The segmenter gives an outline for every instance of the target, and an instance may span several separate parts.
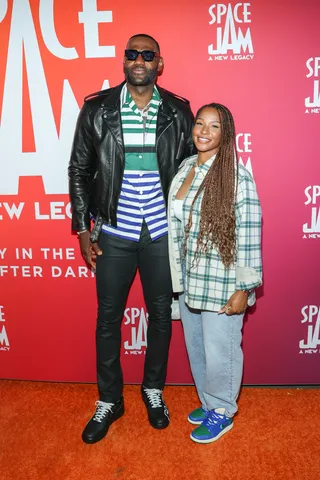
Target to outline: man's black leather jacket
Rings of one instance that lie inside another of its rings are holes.
[[[116,211],[121,189],[124,170],[125,160],[120,108],[120,94],[123,84],[97,93],[87,97],[79,115],[74,138],[69,168],[69,177],[70,195],[72,206],[72,229],[79,231],[90,229],[90,213],[97,216],[96,229],[104,222],[117,227]],[[169,187],[181,161],[194,153],[194,148],[191,135],[193,124],[193,117],[188,101],[177,96],[157,86],[163,101],[159,108],[156,133],[156,151],[161,183],[165,200],[167,201]],[[99,229],[92,241],[97,241]]]

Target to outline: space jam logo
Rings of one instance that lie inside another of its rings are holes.
[[[236,148],[239,155],[238,154],[239,159],[239,163],[245,167],[253,177],[253,174],[251,160],[252,149],[251,134],[249,133],[238,133],[236,136]]]
[[[210,21],[209,25],[215,25],[216,36],[215,43],[210,44],[208,47],[209,61],[216,60],[252,60],[254,57],[254,53],[250,29],[247,25],[251,23],[250,3],[237,3],[234,7],[231,3],[225,4],[212,4],[209,8]]]
[[[45,192],[49,194],[68,194],[68,179],[65,173],[68,162],[76,121],[79,113],[79,107],[69,80],[65,78],[61,86],[62,98],[58,110],[62,113],[59,121],[60,129],[56,125],[52,101],[48,85],[47,74],[40,50],[40,46],[43,42],[48,54],[67,62],[76,60],[80,55],[74,46],[66,47],[61,44],[56,29],[56,21],[53,0],[40,2],[39,11],[39,19],[35,22],[31,5],[39,2],[30,2],[26,0],[12,0],[8,51],[4,83],[1,117],[0,140],[1,159],[10,162],[10,168],[2,169],[0,177],[0,195],[17,195],[20,176],[42,176]],[[83,10],[78,11],[70,9],[70,14],[78,19],[78,23],[82,26],[85,58],[115,58],[115,45],[100,45],[101,24],[113,23],[113,11],[99,11],[95,0],[83,0],[75,3]],[[23,151],[23,107],[27,92],[29,98],[35,147],[34,151]],[[0,0],[0,25],[10,15],[8,2]],[[102,89],[109,87],[109,80],[102,82]],[[41,36],[36,30],[36,23],[40,24]],[[70,43],[77,41],[71,37],[75,31],[70,31]],[[101,86],[99,81],[97,89]],[[22,86],[26,84],[27,90]],[[25,74],[23,67],[25,62]]]
[[[10,345],[5,325],[5,319],[4,308],[1,304],[0,307],[0,351],[9,351],[10,349]]]
[[[311,206],[311,217],[309,222],[303,224],[303,238],[314,239],[320,238],[320,185],[316,185],[312,186],[308,186],[305,190],[305,194],[306,198],[305,205]]]
[[[302,308],[301,312],[302,316],[301,323],[306,326],[306,330],[304,338],[299,342],[300,354],[315,354],[320,353],[318,346],[320,345],[320,306],[314,305],[307,305]]]
[[[147,345],[147,325],[148,313],[142,308],[126,308],[124,314],[125,319],[124,322],[124,326],[129,326],[129,340],[125,341],[124,344],[125,354],[131,354],[138,355],[145,354]]]
[[[309,81],[310,91],[312,87],[312,95],[306,98],[305,99],[305,109],[306,107],[305,114],[320,114],[320,98],[319,79],[320,61],[320,57],[312,57],[307,60],[306,65],[308,72],[306,75],[306,77],[311,80]]]

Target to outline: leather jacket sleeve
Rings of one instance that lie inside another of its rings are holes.
[[[71,155],[68,171],[69,175],[69,190],[72,209],[72,230],[90,230],[90,215],[89,211],[90,197],[90,188],[96,169],[96,154],[93,143],[93,130],[90,114],[90,106],[85,102],[80,112],[76,126]]]
[[[187,137],[184,151],[183,158],[184,159],[193,155],[197,153],[194,144],[192,137],[192,132],[194,124],[194,116],[189,106],[189,110],[187,115],[187,123],[189,131]]]

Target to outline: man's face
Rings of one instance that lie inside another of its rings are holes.
[[[163,69],[163,57],[157,56],[150,62],[144,61],[140,53],[136,60],[128,60],[124,55],[124,71],[125,77],[128,83],[134,86],[147,86],[155,83],[158,73]],[[126,49],[139,50],[137,51],[150,50],[159,53],[155,43],[153,40],[146,37],[135,37],[128,42]]]

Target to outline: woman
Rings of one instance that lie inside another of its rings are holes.
[[[247,305],[253,305],[255,298],[254,290],[262,283],[261,251],[260,242],[261,218],[260,204],[253,179],[246,169],[238,164],[235,145],[235,130],[233,118],[229,110],[223,105],[214,103],[203,106],[197,113],[193,130],[193,138],[198,154],[185,159],[172,183],[169,195],[169,248],[171,272],[174,292],[182,292],[179,297],[180,311],[190,364],[201,406],[188,415],[189,422],[198,426],[191,434],[191,439],[199,443],[209,443],[216,440],[233,427],[233,417],[237,410],[237,400],[241,383],[243,367],[243,355],[241,347],[243,318]]]

